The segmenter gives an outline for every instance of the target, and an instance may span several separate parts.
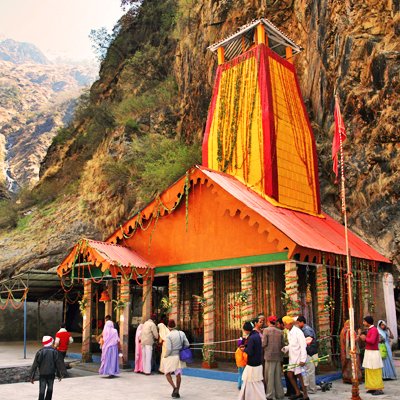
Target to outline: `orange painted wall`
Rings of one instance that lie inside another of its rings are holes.
[[[126,245],[139,253],[150,262],[157,266],[164,266],[215,260],[280,252],[282,248],[278,249],[276,241],[269,243],[267,232],[259,233],[257,222],[253,226],[249,226],[249,217],[241,219],[238,211],[233,217],[226,208],[235,208],[235,202],[240,206],[239,202],[230,195],[230,201],[227,201],[226,195],[221,195],[212,187],[200,183],[191,188],[189,196],[189,207],[188,228],[186,232],[186,209],[184,201],[172,214],[159,218],[155,228],[153,223],[145,232],[139,229],[132,238],[124,240],[122,244]]]

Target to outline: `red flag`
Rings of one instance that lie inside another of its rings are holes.
[[[334,139],[333,137],[332,148],[333,170],[337,178],[338,175],[338,153],[340,149],[340,139],[343,143],[346,138],[346,133],[343,119],[340,110],[339,101],[337,96],[335,96],[335,107],[334,112],[335,128]]]

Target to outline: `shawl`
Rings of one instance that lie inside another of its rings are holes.
[[[112,321],[107,321],[104,328],[103,333],[103,337],[104,343],[102,347],[102,352],[105,353],[108,349],[109,348],[118,344],[120,340],[118,334],[117,330],[114,327],[114,325]]]

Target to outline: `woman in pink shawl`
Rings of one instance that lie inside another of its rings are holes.
[[[135,338],[135,365],[134,372],[139,373],[143,372],[143,365],[142,350],[141,341],[140,339],[143,326],[142,322],[137,328]]]
[[[102,334],[103,336],[102,352],[101,361],[101,365],[99,371],[99,375],[108,375],[110,376],[119,375],[119,353],[120,341],[117,330],[115,329],[112,321],[106,321],[104,329]]]

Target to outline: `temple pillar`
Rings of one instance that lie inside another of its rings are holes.
[[[113,310],[112,308],[113,302],[112,301],[114,296],[113,291],[113,281],[111,280],[106,282],[106,289],[110,297],[110,301],[105,302],[105,316],[110,314],[111,318],[113,314]]]
[[[84,310],[82,310],[83,315],[82,334],[82,362],[92,362],[91,345],[91,324],[93,312],[92,305],[93,288],[93,284],[91,279],[84,279],[84,293],[82,301],[86,301],[86,306]]]
[[[266,43],[265,36],[266,38],[265,32],[265,28],[263,24],[261,22],[258,26],[257,24],[257,44],[264,44]]]
[[[292,316],[298,316],[300,312],[300,309],[298,293],[298,284],[297,263],[294,261],[289,261],[285,263],[285,291],[286,295],[285,302],[286,311],[287,315]]]
[[[285,50],[286,50],[286,60],[292,64],[293,64],[293,52],[292,48],[288,46]]]
[[[143,281],[143,292],[142,299],[143,303],[142,308],[142,319],[143,321],[147,321],[151,316],[152,310],[152,280],[153,279],[149,278]]]
[[[128,366],[127,362],[128,360],[129,335],[130,317],[130,285],[128,279],[121,278],[119,298],[121,303],[126,304],[120,309],[119,316],[119,331],[121,347],[123,357],[122,362],[122,366],[123,368]]]
[[[224,48],[223,47],[219,47],[217,50],[218,64],[219,65],[223,64],[225,61],[225,55]]]
[[[169,283],[168,287],[169,293],[169,300],[171,304],[171,306],[168,319],[173,319],[178,325],[178,308],[179,292],[178,275],[175,273],[170,273],[169,276]]]
[[[204,332],[203,360],[202,366],[205,368],[212,368],[217,366],[214,359],[214,347],[213,343],[215,339],[215,318],[214,281],[214,272],[208,270],[203,272],[203,310]]]
[[[320,357],[331,353],[331,347],[330,314],[330,310],[326,304],[326,300],[329,296],[328,280],[327,273],[327,269],[326,265],[317,265],[316,270],[316,280],[317,302],[317,316],[316,320],[317,324],[317,335],[319,342],[319,355]]]
[[[242,300],[241,321],[241,326],[246,321],[248,321],[254,315],[253,296],[253,275],[251,267],[241,267],[241,289],[242,293],[246,295],[247,300],[245,301]]]

